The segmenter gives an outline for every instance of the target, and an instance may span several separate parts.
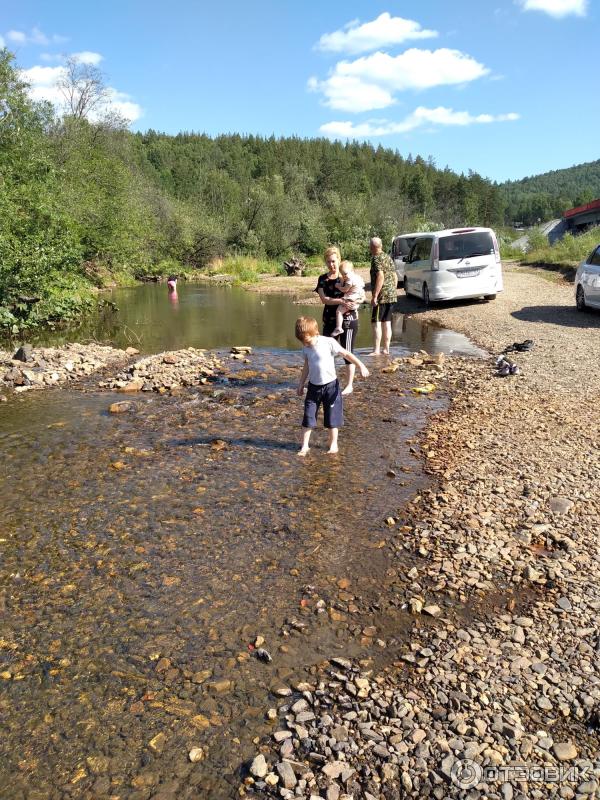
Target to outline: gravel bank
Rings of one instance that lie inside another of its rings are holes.
[[[407,564],[402,602],[413,624],[401,658],[377,668],[370,656],[362,660],[338,659],[324,665],[277,708],[272,742],[263,742],[259,754],[240,793],[293,797],[362,798],[434,797],[439,798],[590,798],[598,796],[600,699],[600,611],[598,525],[600,506],[598,432],[599,314],[576,312],[571,287],[517,269],[506,273],[506,290],[493,304],[468,303],[421,312],[416,301],[400,299],[399,306],[465,332],[495,354],[514,341],[535,340],[532,352],[514,355],[522,375],[496,378],[494,363],[452,359],[436,375],[404,360],[397,375],[433,380],[453,398],[449,410],[435,417],[420,444],[421,456],[435,483],[405,507],[389,511],[395,517],[387,541],[400,570]]]

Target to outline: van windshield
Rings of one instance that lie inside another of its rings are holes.
[[[490,232],[474,232],[447,236],[439,239],[439,260],[444,261],[448,260],[469,258],[478,255],[488,255],[494,251],[492,238]]]

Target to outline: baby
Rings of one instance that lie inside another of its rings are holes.
[[[355,273],[353,263],[347,260],[343,260],[340,265],[340,273],[341,279],[337,282],[336,286],[344,295],[344,300],[337,306],[336,315],[336,327],[330,335],[334,337],[343,333],[343,318],[345,313],[356,310],[359,305],[365,301],[364,281],[359,275]]]

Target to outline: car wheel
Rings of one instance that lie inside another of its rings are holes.
[[[430,304],[430,296],[428,287],[426,283],[424,283],[423,285],[422,292],[422,296],[423,302],[427,308]]]
[[[577,310],[582,311],[586,310],[585,294],[582,286],[578,285],[576,292],[576,304]]]
[[[487,294],[489,295],[484,295],[484,300],[487,302],[494,300],[495,300],[497,295],[495,294]]]

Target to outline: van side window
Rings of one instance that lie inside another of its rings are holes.
[[[432,240],[428,238],[425,239],[421,239],[416,241],[412,251],[410,261],[429,261],[431,253]]]
[[[398,239],[394,239],[392,245],[392,250],[391,255],[393,259],[398,258],[399,256],[399,245],[400,243]]]

